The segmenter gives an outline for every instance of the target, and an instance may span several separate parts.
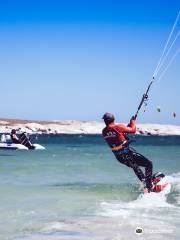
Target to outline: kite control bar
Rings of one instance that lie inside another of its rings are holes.
[[[146,91],[143,95],[143,96],[139,105],[136,113],[134,117],[136,119],[141,108],[143,104],[146,104],[146,102],[148,99],[148,93],[152,84],[154,80],[154,76],[153,79],[148,86],[147,90]]]

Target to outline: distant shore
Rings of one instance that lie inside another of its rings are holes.
[[[26,120],[14,119],[0,119],[0,133],[10,133],[12,129],[20,129],[20,131],[29,133],[30,134],[101,134],[102,129],[104,128],[104,122],[88,121],[65,120],[63,121],[59,120],[49,121]],[[144,135],[158,135],[163,136],[176,135],[180,135],[180,126],[176,125],[149,124],[137,124],[137,134]]]

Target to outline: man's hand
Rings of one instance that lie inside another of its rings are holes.
[[[130,120],[131,121],[132,120],[136,120],[135,116],[132,116]]]
[[[131,121],[135,121],[136,120],[135,116],[132,116],[128,125],[126,126],[129,127],[130,127],[131,123]]]

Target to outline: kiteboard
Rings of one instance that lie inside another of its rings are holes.
[[[169,182],[165,181],[164,182],[165,176],[163,173],[159,172],[158,172],[154,174],[153,173],[152,180],[152,185],[151,192],[153,192],[157,193],[162,192],[166,190],[170,189],[171,185]],[[145,193],[146,193],[145,189],[144,192]]]

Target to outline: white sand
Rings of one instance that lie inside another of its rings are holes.
[[[21,130],[30,134],[44,134],[42,133],[51,134],[101,134],[102,129],[104,128],[104,123],[102,122],[88,121],[80,121],[69,120],[65,121],[53,121],[46,123],[33,122],[19,123],[13,123],[13,124],[6,122],[1,121],[0,129],[0,133],[9,133],[14,127],[14,129],[18,129],[20,128]],[[180,135],[180,126],[172,125],[150,124],[137,124],[137,134],[148,135]]]

